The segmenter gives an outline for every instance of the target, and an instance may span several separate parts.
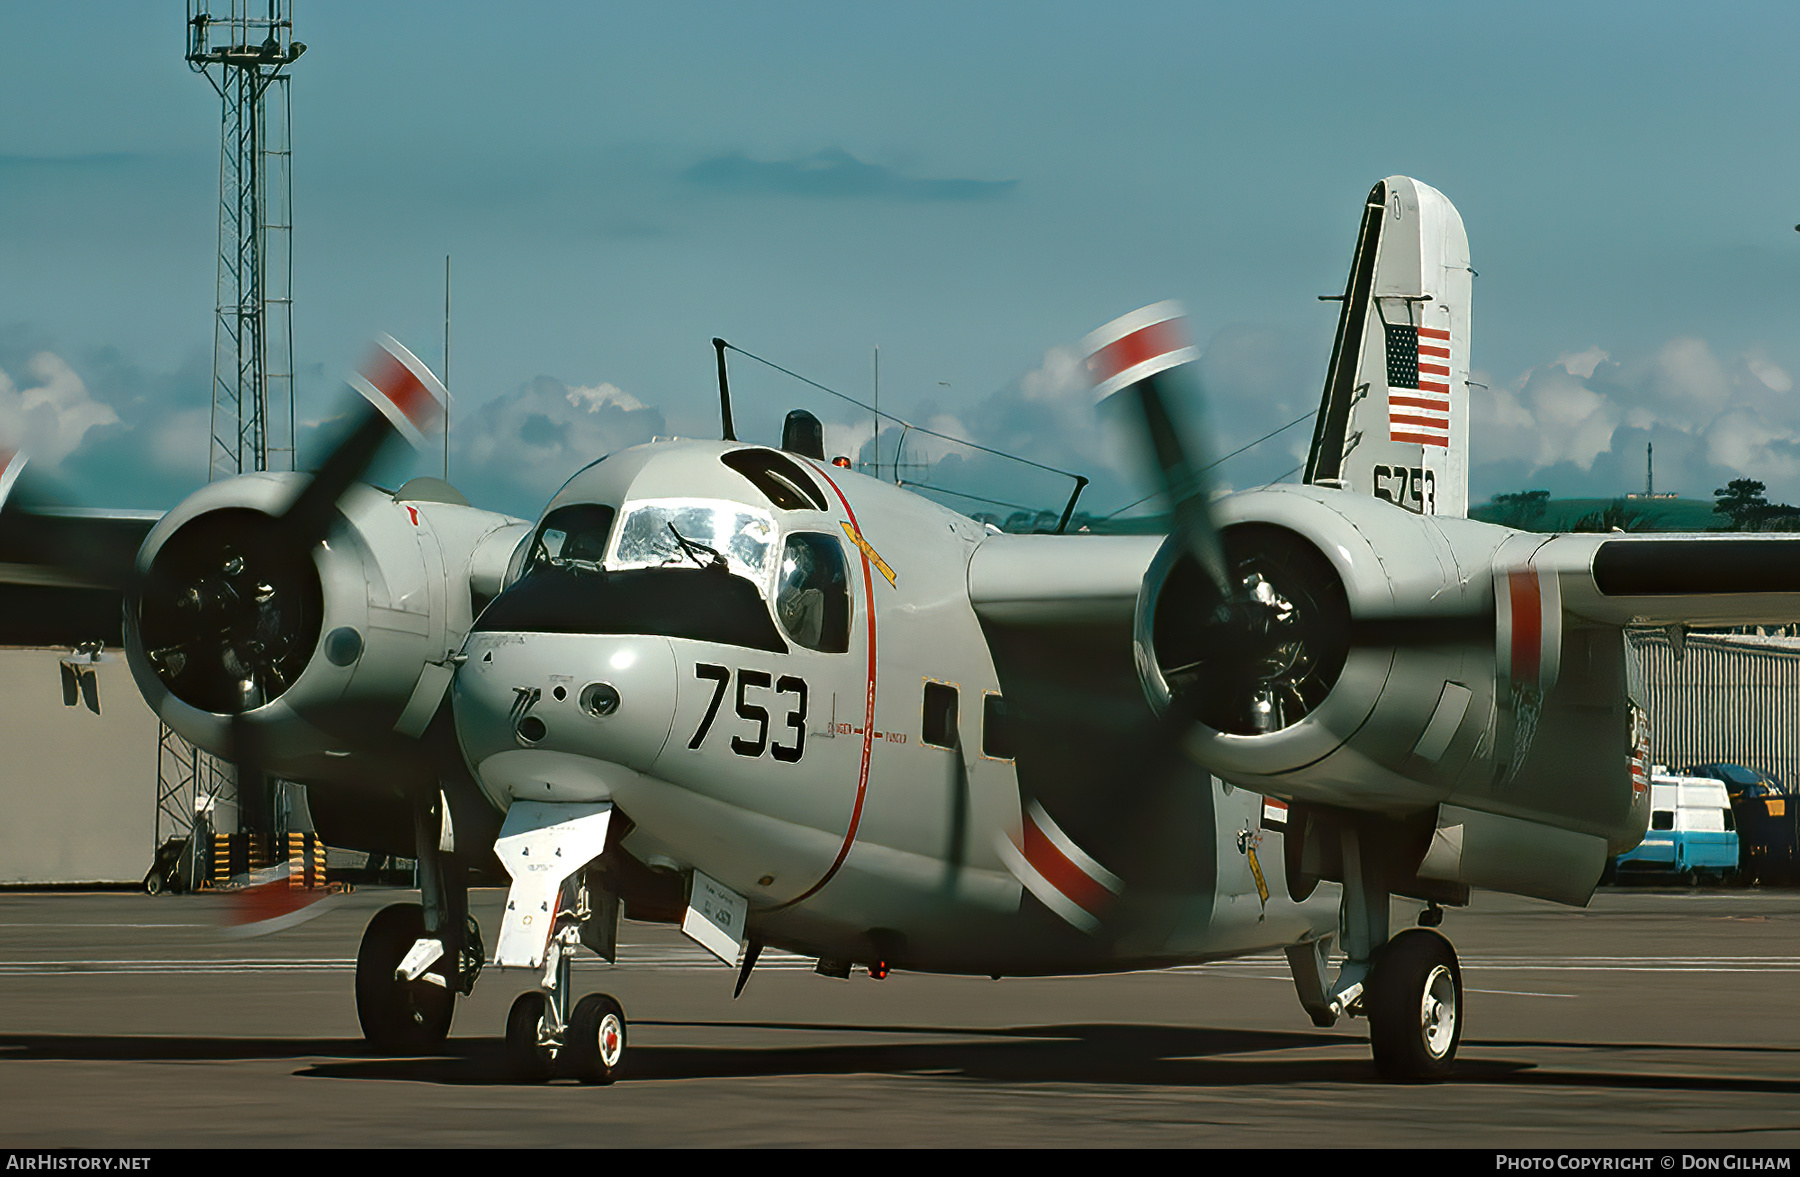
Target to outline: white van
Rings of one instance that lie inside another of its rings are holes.
[[[1718,779],[1669,775],[1660,765],[1651,771],[1651,824],[1641,845],[1617,859],[1618,875],[1663,874],[1694,881],[1706,877],[1724,880],[1736,875],[1740,844],[1726,784]]]

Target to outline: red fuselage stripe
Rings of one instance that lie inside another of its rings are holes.
[[[865,717],[861,731],[863,743],[856,795],[849,825],[838,854],[825,874],[802,894],[778,906],[786,907],[798,904],[813,896],[833,878],[845,861],[855,841],[864,807],[871,764],[874,725],[877,660],[875,603],[871,566],[866,551],[858,544],[865,589],[867,644],[867,663]],[[853,510],[838,485],[817,463],[814,467],[833,489],[844,509],[852,527],[860,537],[860,528]]]
[[[1095,917],[1103,914],[1110,899],[1110,893],[1072,861],[1040,830],[1028,813],[1023,824],[1024,845],[1021,849],[1024,857],[1041,876],[1072,902]]]

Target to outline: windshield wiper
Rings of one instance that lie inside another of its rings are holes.
[[[715,549],[682,536],[671,522],[665,525],[681,547],[683,552],[700,567],[720,571],[728,571],[728,565],[722,554]],[[699,552],[708,553],[712,558],[710,563],[702,561]]]

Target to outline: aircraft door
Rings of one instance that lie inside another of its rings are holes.
[[[844,543],[829,533],[800,531],[783,537],[771,578],[769,605],[787,649],[781,652],[677,640],[675,646],[677,693],[675,725],[658,766],[659,776],[758,817],[759,836],[769,836],[755,860],[725,849],[702,864],[709,875],[758,902],[787,902],[812,886],[832,868],[853,825],[865,762],[863,737],[867,692],[865,660],[850,654],[860,619]]]

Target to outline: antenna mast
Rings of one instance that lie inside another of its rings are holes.
[[[218,259],[209,481],[250,470],[294,468],[294,422],[291,323],[291,135],[286,70],[306,49],[293,39],[288,0],[188,0],[186,59],[192,71],[205,75],[221,98],[221,136]]]

